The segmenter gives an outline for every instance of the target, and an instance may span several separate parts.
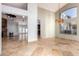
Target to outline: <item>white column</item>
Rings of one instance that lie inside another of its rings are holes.
[[[1,56],[2,46],[2,34],[1,36],[2,32],[2,21],[1,10],[1,2],[0,4],[0,54]]]
[[[28,6],[28,42],[36,41],[37,39],[37,4],[35,3],[29,3]]]

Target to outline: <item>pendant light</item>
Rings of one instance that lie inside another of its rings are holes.
[[[59,24],[65,23],[64,22],[63,18],[62,20],[61,17],[60,7],[60,3],[58,3],[59,12],[58,13],[59,15],[57,16],[59,16],[57,20],[56,18],[56,23]]]

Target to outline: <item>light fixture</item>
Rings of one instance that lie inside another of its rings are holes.
[[[25,16],[21,16],[23,17],[23,21],[22,19],[23,23],[25,20]]]
[[[25,18],[25,16],[21,16],[24,18]]]
[[[56,18],[56,23],[60,24],[64,23],[64,20],[60,18],[58,18],[57,20]]]
[[[60,9],[60,3],[58,3],[59,12],[58,13],[59,15],[57,16],[59,16],[57,20],[56,18],[56,23],[59,24],[61,24],[65,22],[63,21],[65,20],[61,19],[60,15],[61,16],[60,12],[61,14]]]

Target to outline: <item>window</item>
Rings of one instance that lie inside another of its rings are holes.
[[[67,10],[61,13],[61,18],[65,20],[72,19],[77,17],[77,7],[75,7],[73,8],[67,9]]]
[[[77,8],[76,7],[68,9],[65,11],[61,13],[61,19],[63,19],[64,20],[64,23],[60,25],[60,33],[63,33],[63,34],[73,34],[73,35],[77,35],[77,24],[76,23],[73,23],[74,21],[72,21],[72,19],[75,20],[74,18],[76,18],[77,17]],[[70,20],[70,21],[69,21]],[[72,21],[72,22],[71,21]]]

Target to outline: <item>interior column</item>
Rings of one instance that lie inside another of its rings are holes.
[[[36,41],[37,39],[37,4],[35,3],[29,3],[28,6],[28,42]]]

